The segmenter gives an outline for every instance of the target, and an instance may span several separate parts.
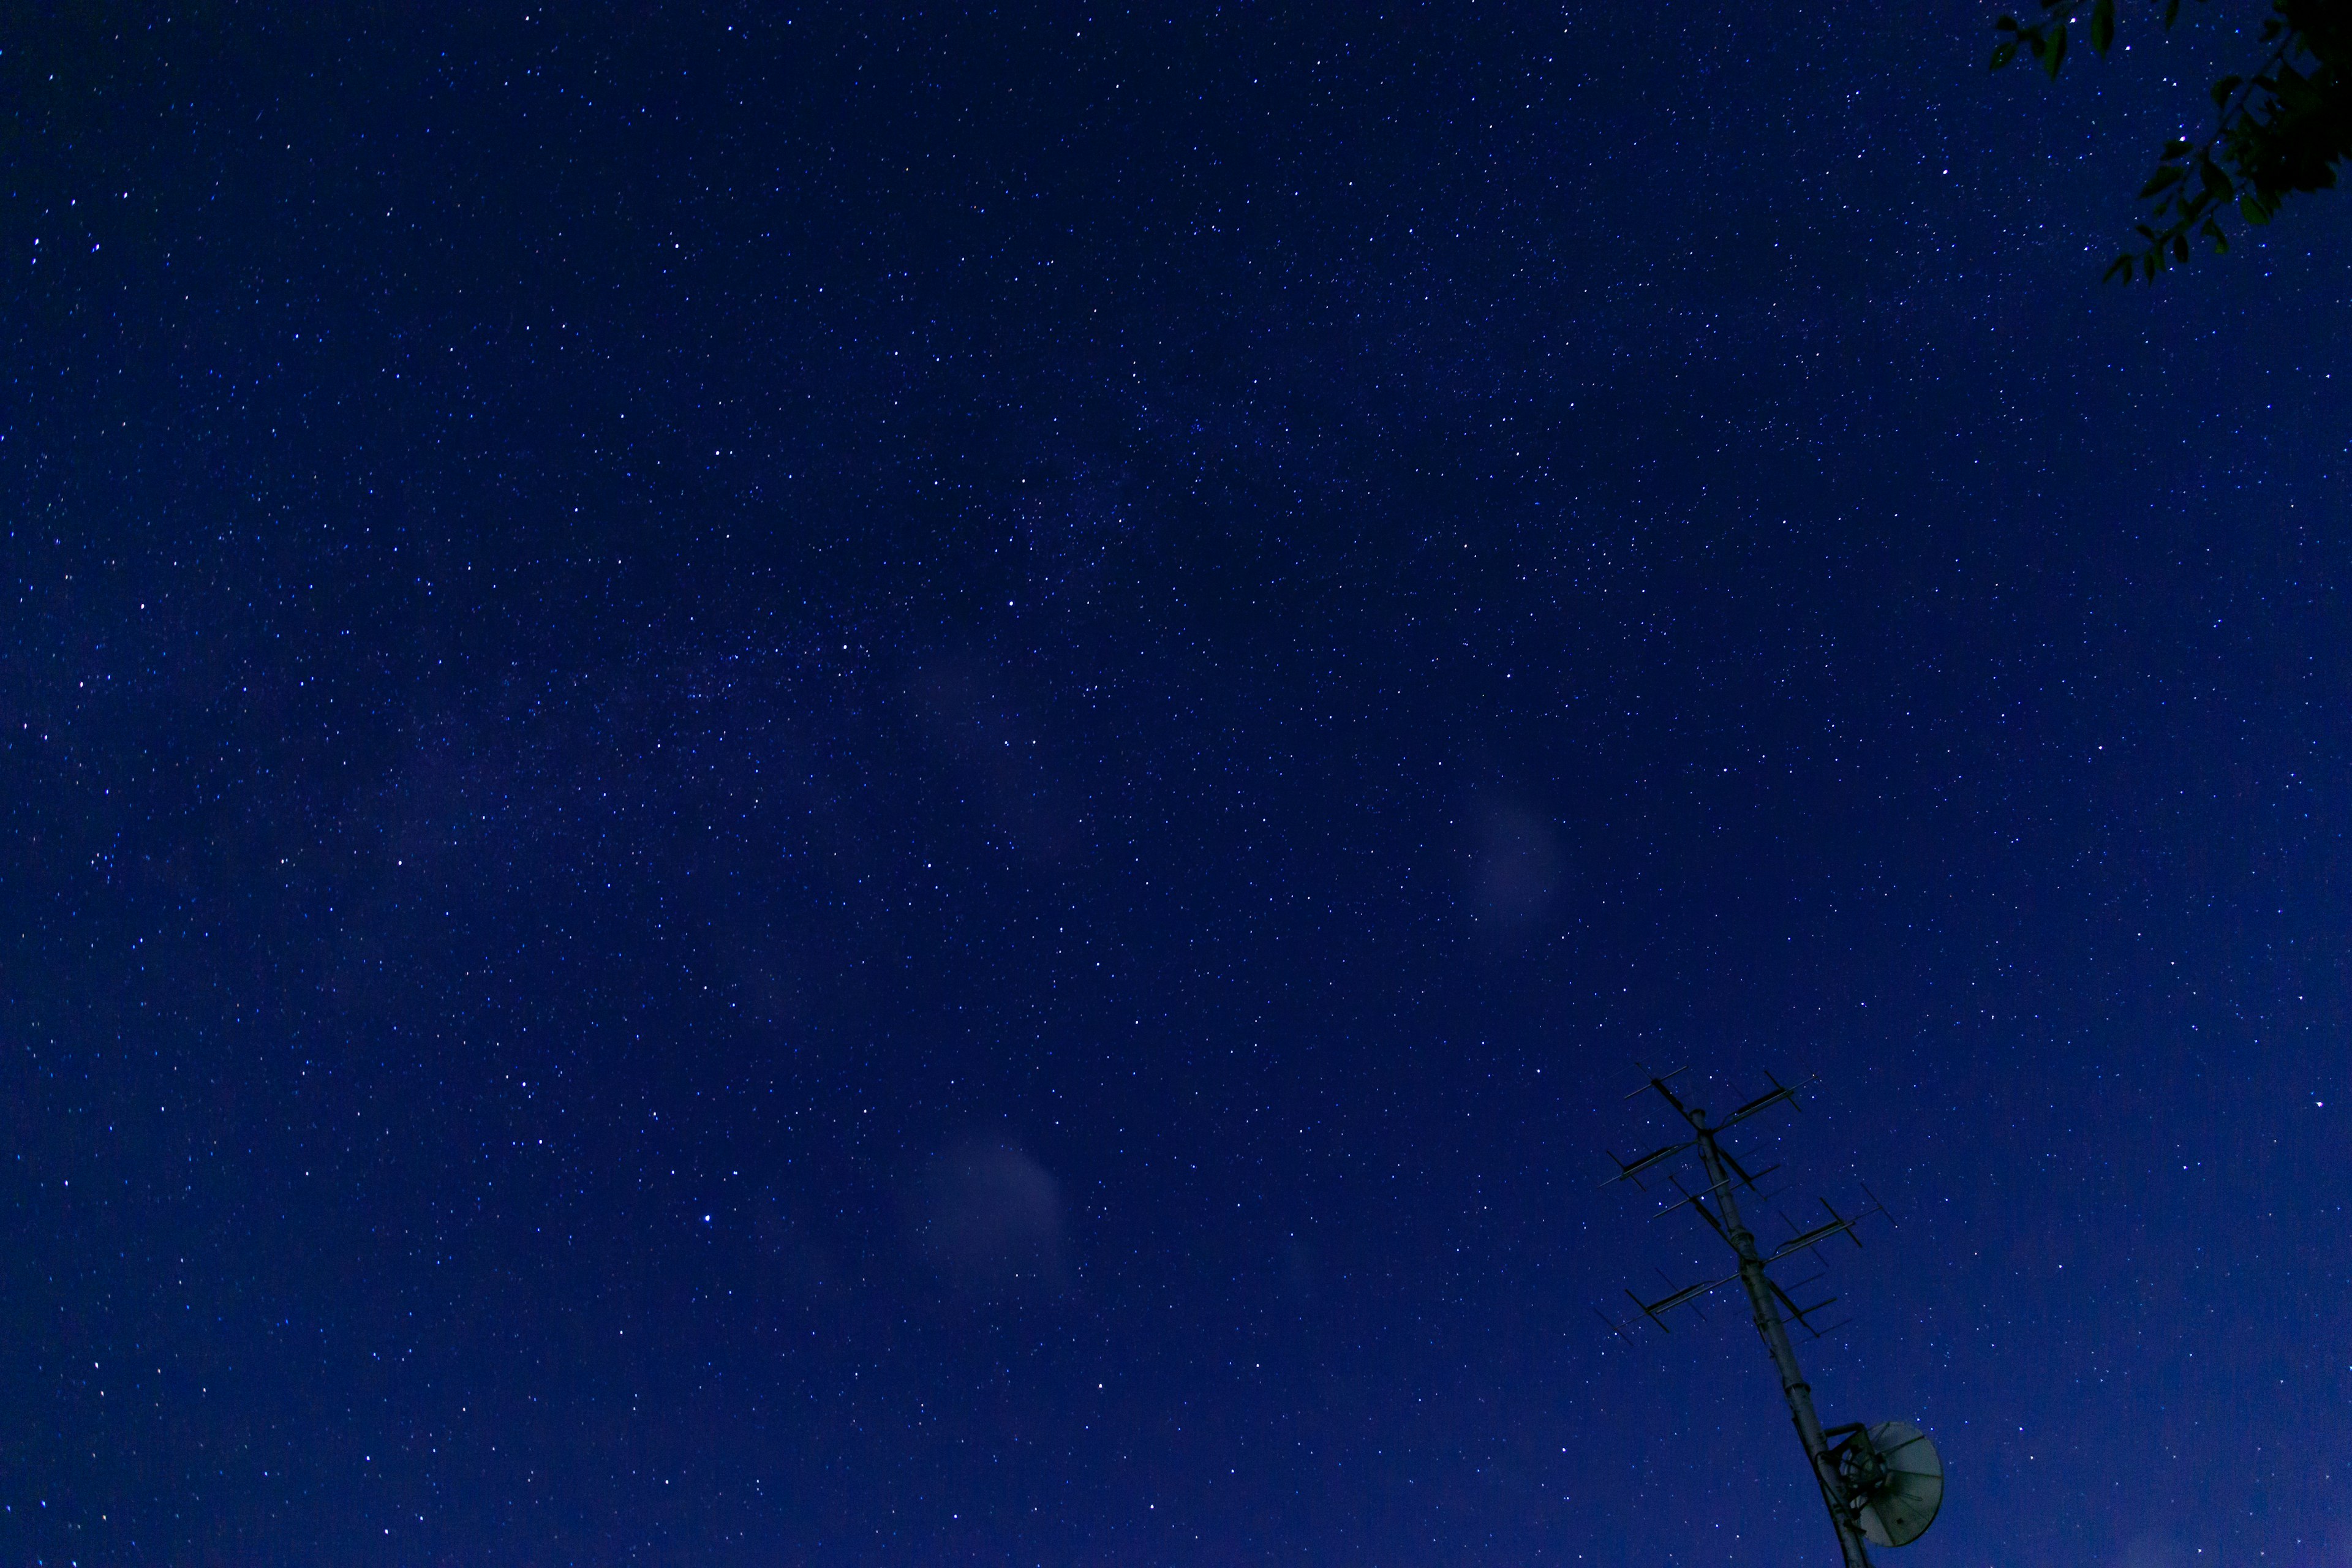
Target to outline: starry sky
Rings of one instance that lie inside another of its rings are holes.
[[[2352,1248],[2344,1213],[2352,757],[2345,591],[2352,209],[2324,196],[2151,289],[2099,285],[2152,153],[2247,46],[2258,8],[2222,0],[2058,81],[1988,72],[1990,5],[802,8],[505,5],[23,7],[0,30],[0,1558],[15,1563],[1422,1564],[1835,1562],[1771,1374],[1737,1300],[1657,1335],[1623,1299],[1721,1271],[1703,1228],[1601,1177],[1668,1131],[1629,1090],[1648,1062],[1717,1110],[1808,1074],[1807,1102],[1733,1139],[1790,1216],[1877,1193],[1889,1213],[1828,1261],[1844,1331],[1800,1344],[1827,1421],[1913,1419],[1940,1446],[1951,1489],[1919,1566],[2352,1562]]]

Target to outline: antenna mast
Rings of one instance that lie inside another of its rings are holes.
[[[1668,1084],[1681,1070],[1650,1078],[1626,1099],[1654,1090],[1689,1127],[1692,1136],[1620,1167],[1610,1182],[1631,1180],[1641,1187],[1640,1174],[1696,1151],[1707,1176],[1706,1187],[1692,1193],[1668,1173],[1683,1198],[1670,1208],[1692,1207],[1730,1248],[1738,1260],[1737,1273],[1679,1289],[1654,1302],[1632,1298],[1654,1324],[1665,1332],[1664,1313],[1738,1279],[1748,1296],[1755,1325],[1773,1361],[1792,1420],[1838,1537],[1845,1568],[1871,1568],[1864,1544],[1864,1511],[1880,1500],[1885,1487],[1874,1436],[1858,1426],[1833,1429],[1849,1441],[1832,1447],[1794,1352],[1782,1310],[1818,1337],[1826,1331],[1810,1320],[1835,1298],[1802,1309],[1768,1272],[1771,1265],[1801,1250],[1814,1252],[1820,1242],[1843,1235],[1861,1245],[1853,1228],[1859,1219],[1885,1212],[1880,1205],[1849,1218],[1822,1200],[1829,1220],[1801,1232],[1791,1221],[1792,1236],[1766,1255],[1740,1215],[1734,1184],[1757,1190],[1757,1181],[1719,1142],[1719,1135],[1741,1121],[1784,1102],[1795,1107],[1797,1088],[1772,1080],[1773,1089],[1712,1123],[1704,1109],[1688,1106]]]

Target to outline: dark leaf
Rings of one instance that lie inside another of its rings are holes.
[[[2225,107],[2229,98],[2243,82],[2243,78],[2232,75],[2221,78],[2213,84],[2210,93],[2217,109]],[[2183,142],[2184,149],[2188,143]]]
[[[2179,9],[2180,0],[2166,0],[2163,20],[2165,27],[2169,30],[2176,19]]]
[[[2119,277],[2126,282],[2130,281],[2134,268],[2134,258],[2126,254],[2116,257],[2103,277],[2102,282],[2113,280]]]
[[[2213,245],[2217,254],[2226,254],[2229,248],[2229,242],[2225,234],[2212,218],[2207,218],[2200,230]]]
[[[2014,41],[2005,41],[1996,46],[1990,59],[1990,69],[1997,71],[2010,64],[2016,55],[2019,45]]]
[[[2184,156],[2191,150],[2191,143],[2186,140],[2176,138],[2167,142],[2162,156],[2163,160],[2169,161]]]
[[[2185,171],[2178,165],[2168,165],[2159,168],[2140,190],[2139,196],[2142,200],[2153,197],[2169,186],[2185,179]]]
[[[2090,39],[2095,51],[2104,56],[2112,45],[2115,27],[2114,0],[2095,0],[2090,24]]]
[[[1994,25],[1997,32],[2014,34],[2019,31],[2019,25],[2013,16],[2004,15],[1998,17]]]
[[[2062,23],[2052,30],[2047,49],[2041,56],[2042,62],[2050,77],[2053,79],[2058,75],[2066,50],[2067,32],[2065,26]]]
[[[2270,221],[2271,214],[2267,206],[2256,195],[2249,194],[2241,197],[2239,206],[2242,216],[2250,224],[2258,226],[2265,225]]]
[[[2186,262],[2189,257],[2189,248],[2188,240],[2185,235],[2176,235],[2172,241],[2172,247],[2175,259],[2179,262]]]

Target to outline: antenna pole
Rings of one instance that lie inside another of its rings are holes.
[[[1733,1194],[1733,1179],[1703,1110],[1686,1110],[1706,1171],[1725,1236],[1738,1256],[1740,1278],[1751,1302],[1755,1324],[1776,1365],[1792,1418],[1837,1532],[1845,1568],[1871,1568],[1861,1534],[1848,1508],[1843,1487],[1813,1404],[1811,1388],[1799,1367],[1755,1239],[1740,1217]]]

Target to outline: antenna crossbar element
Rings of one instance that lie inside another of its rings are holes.
[[[1633,1180],[1637,1188],[1643,1186],[1638,1178],[1640,1173],[1649,1170],[1696,1146],[1696,1140],[1691,1140],[1663,1148],[1629,1163],[1619,1159],[1612,1153],[1611,1158],[1619,1167],[1618,1174],[1604,1181],[1604,1186],[1622,1181]]]
[[[1811,1321],[1811,1315],[1833,1304],[1840,1299],[1832,1297],[1806,1307],[1800,1307],[1786,1289],[1774,1280],[1771,1284],[1772,1293],[1787,1310],[1789,1316],[1796,1321],[1818,1340],[1832,1331],[1822,1328]],[[1809,1284],[1814,1281],[1809,1280],[1800,1284]]]
[[[1861,1243],[1854,1232],[1855,1220],[1836,1216],[1832,1221],[1798,1235],[1782,1243],[1765,1261],[1769,1265],[1799,1251],[1812,1248],[1821,1241],[1840,1234],[1845,1235],[1859,1247]]]
[[[1630,1100],[1654,1089],[1664,1093],[1670,1101],[1679,1107],[1680,1103],[1664,1086],[1667,1082],[1687,1071],[1687,1066],[1675,1069],[1662,1076],[1649,1074],[1649,1069],[1636,1062],[1646,1076],[1643,1085],[1628,1092],[1623,1098]]]
[[[1685,1072],[1688,1068],[1681,1068],[1663,1076],[1650,1075],[1643,1086],[1628,1093],[1624,1098],[1631,1100],[1646,1091],[1654,1091],[1665,1100],[1677,1114],[1697,1125],[1691,1110],[1669,1087],[1669,1081]],[[1642,1068],[1646,1075],[1649,1069]]]
[[[1776,1105],[1787,1102],[1793,1109],[1801,1109],[1797,1100],[1797,1090],[1813,1080],[1811,1077],[1793,1086],[1783,1086],[1769,1072],[1765,1075],[1774,1085],[1772,1091],[1748,1102],[1725,1117],[1714,1128],[1717,1132]]]
[[[1718,1152],[1728,1169],[1749,1189],[1760,1191],[1759,1184],[1762,1176],[1769,1175],[1780,1168],[1777,1164],[1755,1174],[1750,1174],[1728,1152],[1718,1149]]]
[[[1860,1249],[1863,1246],[1857,1227],[1859,1220],[1885,1213],[1883,1205],[1876,1203],[1874,1195],[1874,1206],[1850,1217],[1842,1215],[1824,1199],[1819,1200],[1831,1216],[1830,1221],[1797,1235],[1781,1244],[1765,1261],[1769,1265],[1797,1251],[1816,1247],[1818,1243],[1842,1233]],[[1796,1226],[1790,1222],[1792,1231]]]
[[[1613,1333],[1629,1343],[1633,1342],[1631,1338],[1616,1321],[1595,1307],[1594,1313]]]
[[[1663,1331],[1669,1331],[1662,1315],[1678,1306],[1694,1302],[1720,1287],[1740,1279],[1740,1274],[1735,1273],[1718,1279],[1683,1288],[1654,1302],[1644,1302],[1629,1291],[1625,1292],[1650,1320]]]

